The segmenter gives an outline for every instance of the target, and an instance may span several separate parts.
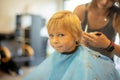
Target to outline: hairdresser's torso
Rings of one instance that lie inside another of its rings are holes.
[[[114,26],[115,13],[111,14],[109,18],[107,15],[109,14],[109,8],[114,4],[110,2],[105,4],[106,3],[99,2],[99,4],[93,5],[91,3],[83,5],[78,6],[75,10],[74,13],[77,14],[82,23],[82,28],[84,31],[87,24],[88,26],[88,32],[92,32],[97,31],[101,32],[107,36],[111,41],[114,41],[115,39],[116,31],[115,33]],[[93,47],[89,45],[88,46],[88,47],[96,51],[100,52],[100,53],[110,57],[112,58],[113,56],[113,54],[111,54],[105,50],[104,50],[100,48]],[[115,8],[114,6],[113,10]]]

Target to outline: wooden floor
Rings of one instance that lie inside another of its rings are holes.
[[[15,72],[10,72],[12,73],[8,74],[4,72],[0,71],[0,80],[23,80],[24,78],[24,76],[25,78],[27,74],[28,75],[33,69],[33,67],[23,67],[21,68],[23,72],[23,74],[21,75],[16,75]]]

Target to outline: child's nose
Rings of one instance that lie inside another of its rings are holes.
[[[57,43],[59,41],[57,37],[54,37],[53,39],[53,43]]]

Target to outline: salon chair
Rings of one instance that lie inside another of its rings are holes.
[[[30,61],[34,60],[33,59],[33,56],[34,52],[31,46],[26,44],[23,44],[15,40],[14,36],[13,38],[14,34],[10,35],[11,34],[0,34],[0,69],[8,73],[10,73],[12,71],[19,75],[22,75],[23,73],[22,69],[20,68],[25,65],[26,66],[28,66]],[[12,36],[12,40],[11,38]]]

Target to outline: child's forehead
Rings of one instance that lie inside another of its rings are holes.
[[[63,24],[59,24],[55,25],[51,25],[49,29],[50,30],[58,30],[67,29],[67,26]]]
[[[56,34],[63,33],[63,34],[71,32],[68,30],[70,29],[68,29],[64,26],[51,26],[51,28],[49,28],[48,33],[51,34]]]
[[[64,26],[51,26],[51,29],[50,27],[49,32],[58,32],[63,31],[67,31]]]

